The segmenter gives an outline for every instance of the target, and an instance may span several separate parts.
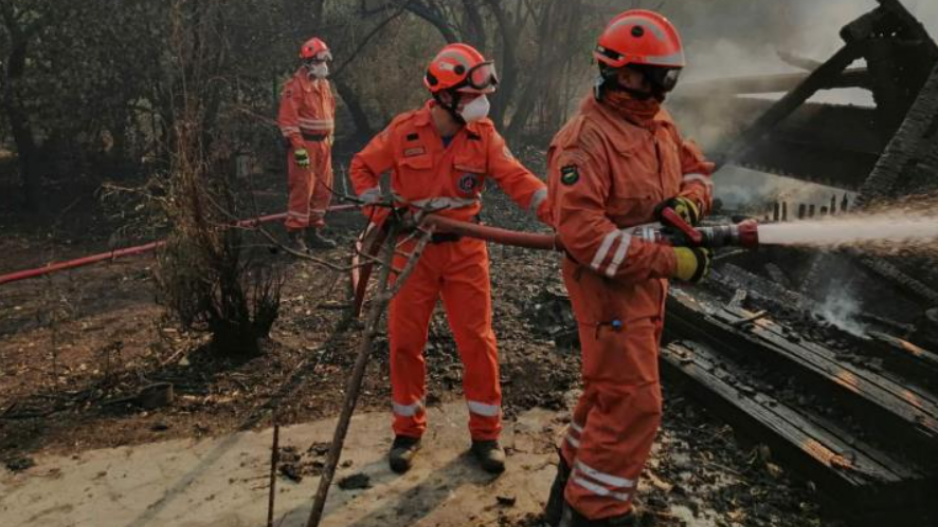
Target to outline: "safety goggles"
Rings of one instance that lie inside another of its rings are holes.
[[[499,81],[493,61],[485,61],[470,68],[462,85],[456,89],[460,90],[468,88],[468,91],[474,91],[488,93],[494,91]]]
[[[657,66],[643,65],[633,65],[632,67],[644,74],[655,89],[666,93],[672,91],[676,86],[680,77],[682,68],[669,68]]]
[[[333,60],[332,54],[328,51],[322,51],[313,57],[306,60],[307,63],[312,64],[321,64]]]

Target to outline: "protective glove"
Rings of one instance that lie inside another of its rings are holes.
[[[712,252],[710,249],[694,247],[695,248],[678,247],[673,249],[676,261],[676,265],[672,277],[678,280],[691,283],[698,283],[708,275],[711,267]]]
[[[310,166],[310,159],[308,151],[305,149],[301,148],[294,150],[294,157],[295,161],[299,166],[306,167]]]
[[[664,223],[661,216],[662,211],[667,208],[671,208],[686,222],[693,226],[697,226],[702,218],[699,206],[696,202],[689,198],[683,197],[675,197],[664,201],[658,204],[655,208],[655,216],[658,221]]]

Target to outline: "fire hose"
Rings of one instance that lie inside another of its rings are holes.
[[[655,243],[659,243],[677,247],[704,247],[713,249],[727,247],[740,247],[753,250],[759,246],[758,223],[750,220],[735,224],[726,224],[698,227],[691,226],[670,209],[666,209],[662,214],[663,223],[658,223],[634,227],[627,231],[634,236]],[[437,231],[451,233],[461,236],[480,239],[506,245],[539,250],[564,250],[558,235],[520,232],[459,221],[437,215],[431,215],[424,219],[422,225],[435,227]]]
[[[648,241],[678,247],[704,247],[712,249],[731,247],[754,249],[759,246],[758,223],[750,220],[735,224],[725,224],[694,227],[687,223],[672,209],[666,209],[662,212],[661,223],[638,226],[625,230],[631,235]],[[504,245],[537,250],[565,251],[558,234],[521,232],[457,220],[434,214],[424,217],[420,225],[426,228],[432,227],[436,232],[445,233],[492,242]],[[371,272],[371,264],[359,266],[357,256],[353,260],[352,285],[354,293],[354,312],[356,316],[361,312]],[[357,252],[374,257],[374,252],[384,242],[384,230],[376,226],[365,233],[356,246]]]
[[[137,246],[120,249],[61,262],[51,263],[41,267],[0,275],[0,285],[37,277],[60,271],[81,267],[118,258],[146,253],[163,247],[166,242],[161,240]],[[287,213],[278,213],[239,221],[233,226],[242,227],[252,227],[261,224],[284,219]],[[335,205],[327,209],[331,212],[356,209],[356,205],[346,205]]]

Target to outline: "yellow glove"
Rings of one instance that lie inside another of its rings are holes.
[[[686,222],[693,226],[697,226],[702,218],[699,205],[692,199],[684,197],[674,197],[658,204],[655,209],[655,214],[658,220],[662,222],[661,213],[665,208],[671,208]]]
[[[704,248],[694,248],[678,247],[673,249],[675,254],[676,264],[672,277],[678,280],[691,283],[698,283],[708,275],[710,270],[712,254],[711,250]]]
[[[310,159],[308,151],[305,149],[302,148],[294,150],[294,160],[299,166],[306,167],[310,166]]]

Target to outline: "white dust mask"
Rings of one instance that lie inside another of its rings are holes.
[[[490,109],[490,103],[488,99],[485,95],[481,95],[476,98],[464,106],[459,112],[460,116],[468,123],[479,121],[487,117]]]

